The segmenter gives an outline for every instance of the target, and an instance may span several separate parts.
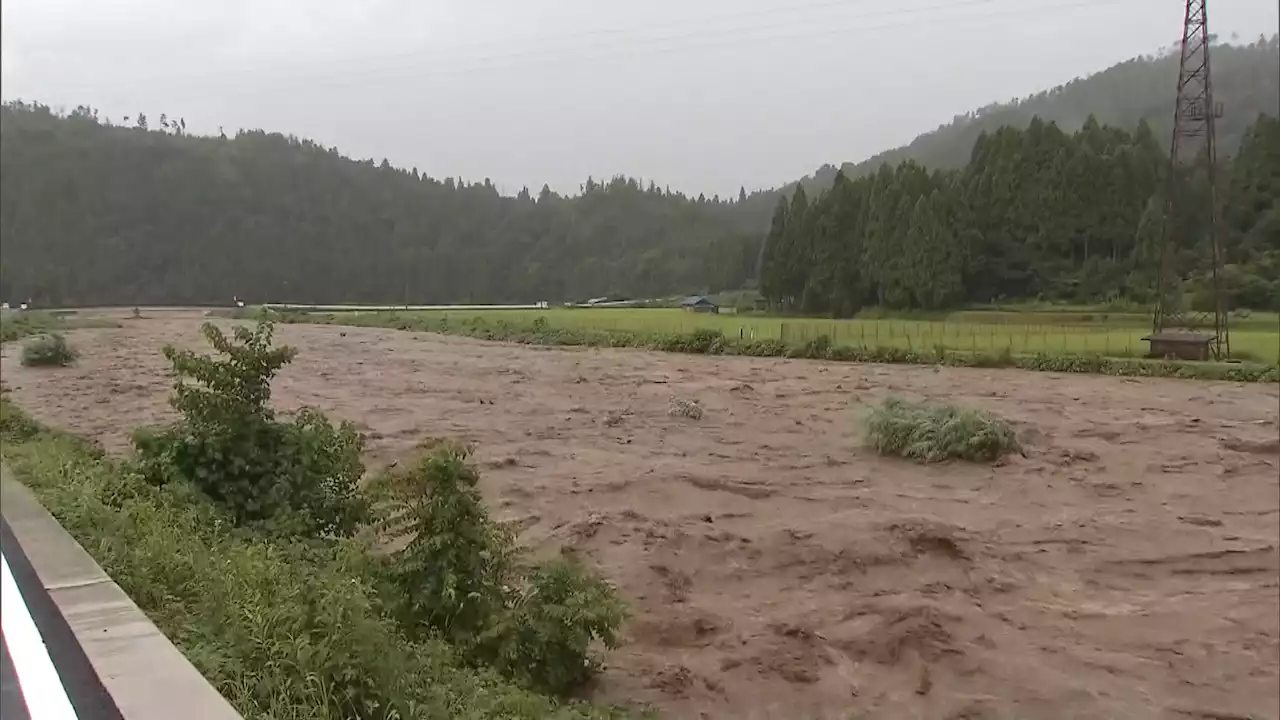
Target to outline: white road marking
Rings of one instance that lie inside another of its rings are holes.
[[[32,720],[78,720],[43,638],[28,609],[5,558],[0,553],[0,595],[4,599],[0,603],[0,625],[13,662],[13,669],[21,689]]]

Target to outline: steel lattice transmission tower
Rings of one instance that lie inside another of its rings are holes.
[[[1215,129],[1216,119],[1222,116],[1222,105],[1214,101],[1210,73],[1210,41],[1205,0],[1186,0],[1167,183],[1156,305],[1153,321],[1154,335],[1195,332],[1208,340],[1211,352],[1219,359],[1230,356],[1229,338],[1222,282],[1223,253],[1218,221],[1216,173],[1217,161]],[[1180,246],[1196,247],[1195,237],[1189,244],[1178,241],[1201,224],[1195,221],[1198,207],[1207,209],[1207,233],[1212,255],[1212,283],[1214,307],[1211,329],[1207,313],[1195,313],[1184,309],[1182,283],[1184,269],[1179,261]],[[1196,189],[1202,181],[1207,187],[1208,197],[1196,197]]]

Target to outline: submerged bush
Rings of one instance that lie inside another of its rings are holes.
[[[375,481],[374,489],[385,499],[381,529],[389,536],[409,536],[409,544],[392,556],[389,574],[399,588],[404,604],[401,611],[412,623],[437,633],[456,644],[465,644],[485,627],[489,617],[503,605],[501,586],[510,567],[513,539],[488,516],[477,488],[478,472],[466,461],[471,451],[463,445],[445,443],[410,467],[390,470]]]
[[[525,687],[539,692],[562,695],[586,683],[603,668],[600,659],[592,654],[591,647],[597,641],[608,648],[618,647],[618,628],[626,618],[626,609],[613,587],[571,556],[563,556],[529,568],[515,577],[515,585],[507,587],[504,607],[477,642],[473,656]]]
[[[64,336],[59,332],[37,334],[23,343],[21,359],[22,365],[30,367],[61,367],[71,365],[76,359],[78,354],[67,342]]]
[[[975,461],[992,461],[1006,454],[1021,450],[1014,431],[1003,419],[981,410],[923,402],[915,403],[892,397],[871,411],[865,421],[866,436],[873,448],[882,454],[898,456],[924,462],[936,462],[952,459]]]
[[[667,414],[673,417],[682,417],[694,420],[701,420],[705,412],[697,400],[682,398],[674,396],[670,398]]]

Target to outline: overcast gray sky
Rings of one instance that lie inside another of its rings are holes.
[[[587,176],[634,175],[695,194],[727,193],[777,185],[810,172],[823,163],[860,160],[989,102],[1025,95],[1172,43],[1180,35],[1181,0],[646,0],[640,3],[587,0],[3,0],[1,94],[59,106],[92,105],[114,119],[135,114],[182,116],[195,131],[257,127],[309,137],[357,157],[374,157],[440,177],[491,178],[505,192],[546,184],[572,193]],[[1277,32],[1277,0],[1225,0],[1210,6],[1211,31],[1247,40]]]

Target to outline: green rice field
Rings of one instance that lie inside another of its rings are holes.
[[[971,311],[959,311],[939,320],[891,319],[849,319],[845,320],[726,314],[696,314],[674,309],[596,308],[554,308],[548,309],[436,310],[404,310],[397,314],[454,322],[481,319],[485,322],[527,326],[542,317],[550,328],[665,333],[687,333],[700,328],[719,329],[725,336],[803,342],[826,334],[834,344],[866,348],[889,347],[926,351],[944,348],[949,351],[984,353],[1098,355],[1112,357],[1143,357],[1148,345],[1141,339],[1150,333],[1149,317],[1140,314]],[[1280,317],[1273,313],[1260,313],[1233,321],[1229,341],[1234,359],[1280,364]]]

